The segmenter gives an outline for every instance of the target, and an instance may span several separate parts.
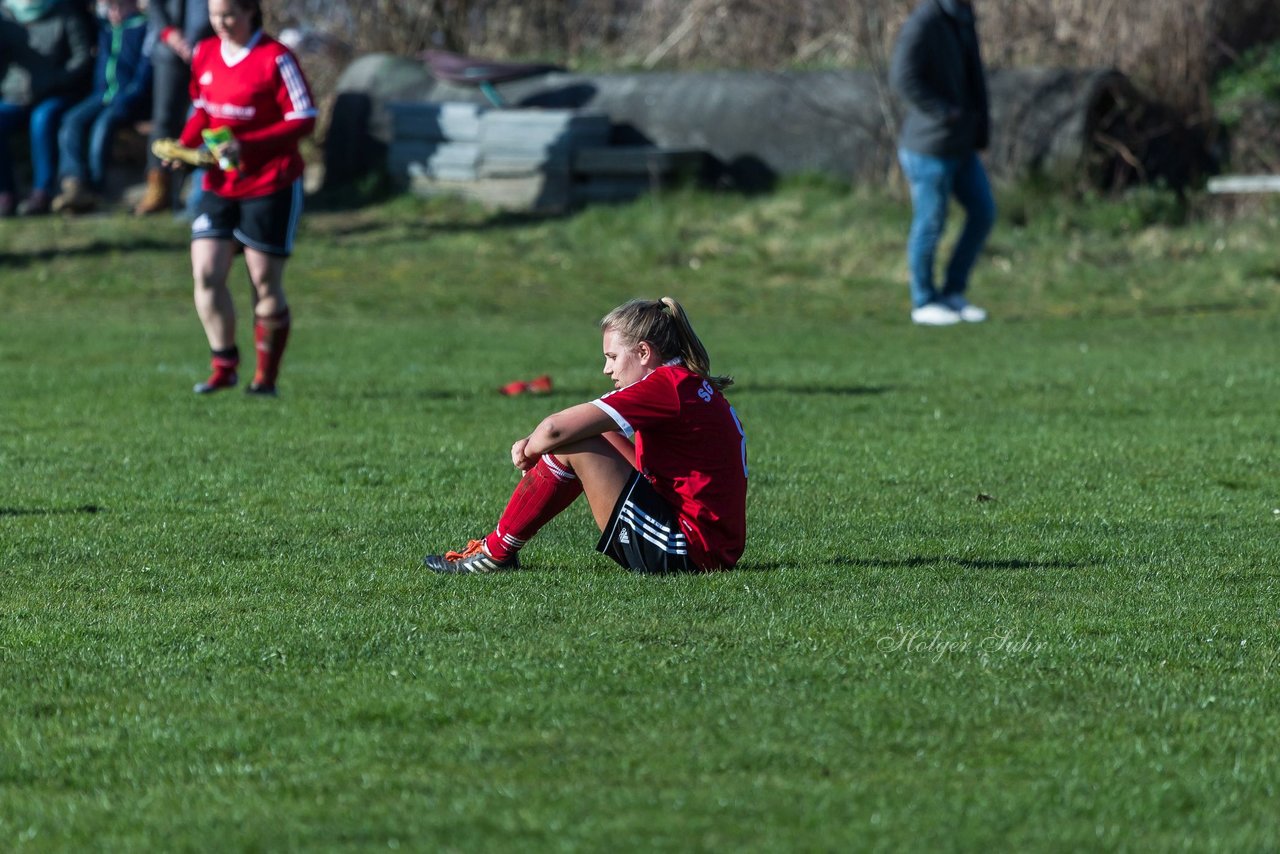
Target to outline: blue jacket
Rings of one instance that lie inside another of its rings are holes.
[[[973,12],[970,4],[954,0],[923,0],[904,25],[895,44],[890,65],[890,84],[905,104],[906,112],[899,138],[899,146],[924,154],[942,157],[956,157],[984,149],[988,145],[990,122],[988,96]]]
[[[150,102],[152,70],[148,54],[148,20],[144,14],[138,12],[114,28],[106,19],[99,20],[97,60],[93,78],[93,96],[100,98],[102,102],[133,114],[146,114]]]

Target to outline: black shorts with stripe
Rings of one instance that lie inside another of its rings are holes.
[[[625,569],[643,573],[667,573],[697,571],[698,567],[691,561],[688,551],[688,538],[680,526],[678,514],[653,488],[643,474],[637,471],[629,479],[621,494],[597,545],[597,550],[611,558]]]
[[[287,257],[292,254],[294,239],[303,204],[303,186],[301,178],[286,188],[265,196],[243,199],[229,199],[210,192],[204,192],[199,201],[191,230],[192,240],[205,238],[235,240],[247,247],[272,255]]]

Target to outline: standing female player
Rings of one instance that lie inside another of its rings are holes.
[[[275,396],[277,375],[290,330],[290,312],[283,288],[283,275],[301,211],[303,163],[298,143],[315,128],[316,111],[309,86],[292,52],[262,31],[263,17],[260,0],[209,0],[209,18],[216,36],[197,43],[191,63],[191,93],[194,110],[179,139],[188,150],[200,147],[204,130],[226,128],[232,139],[209,147],[224,166],[209,168],[204,179],[204,193],[193,220],[191,250],[196,308],[211,349],[212,374],[193,391],[203,394],[236,385],[239,353],[235,343],[235,310],[227,282],[237,245],[242,245],[252,289],[257,369],[247,393]]]
[[[524,473],[494,531],[481,540],[472,540],[464,551],[427,556],[423,563],[434,572],[478,573],[518,569],[518,552],[540,528],[584,492],[602,535],[596,548],[629,570],[654,573],[733,568],[745,548],[747,475],[744,433],[736,414],[721,392],[733,380],[709,374],[709,357],[678,302],[666,296],[660,301],[632,300],[602,318],[604,372],[613,382],[616,391],[551,415],[511,447],[512,463]]]

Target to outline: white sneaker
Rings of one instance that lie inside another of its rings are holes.
[[[961,322],[961,313],[944,304],[937,301],[912,309],[911,316],[912,322],[918,325],[933,326],[947,326],[956,324]]]
[[[986,310],[970,303],[960,294],[946,299],[946,304],[957,313],[962,321],[975,323],[987,321],[988,315]]]

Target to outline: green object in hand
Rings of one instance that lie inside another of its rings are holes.
[[[233,141],[234,137],[230,129],[225,127],[210,129],[204,129],[201,133],[207,147],[217,155],[219,167],[224,171],[231,172],[236,170],[239,165],[238,160],[232,156],[224,154],[217,154],[216,150],[227,143]]]

